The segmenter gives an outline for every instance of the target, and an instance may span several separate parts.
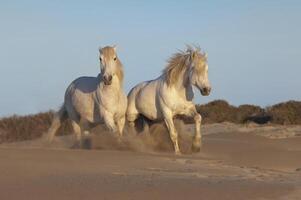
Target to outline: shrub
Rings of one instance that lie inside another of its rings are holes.
[[[258,106],[252,105],[242,105],[238,107],[232,106],[227,102],[223,100],[217,100],[203,105],[197,105],[196,107],[198,112],[202,115],[203,119],[203,123],[218,123],[222,122],[245,123],[251,121],[260,124],[264,124],[270,122],[276,124],[290,125],[291,124],[301,124],[301,101],[290,101],[282,103],[277,104],[268,108],[264,109]]]
[[[289,125],[290,124],[301,124],[301,102],[299,101],[287,101],[289,102],[285,102],[277,104],[268,108],[267,109],[267,114],[271,116],[271,122],[277,124]]]
[[[196,107],[197,111],[201,114],[202,118],[202,123],[218,123],[226,121],[231,122],[236,122],[236,116],[237,108],[231,105],[226,101],[222,100],[216,100],[204,105],[197,105]]]
[[[37,138],[47,131],[50,126],[53,116],[53,112],[49,111],[48,112],[40,113],[33,115],[22,116],[18,116],[14,115],[10,117],[2,118],[0,121],[0,143],[5,141],[6,142],[18,141]],[[58,131],[58,135],[65,134],[71,130],[70,123],[63,123],[63,125]]]
[[[203,117],[202,123],[218,123],[222,122],[245,123],[249,121],[252,121],[256,123],[263,124],[269,122],[276,124],[290,125],[291,124],[301,124],[301,101],[290,101],[282,103],[264,109],[258,106],[250,105],[242,105],[238,107],[230,105],[227,101],[221,100],[216,100],[203,105],[196,105],[196,109]],[[47,112],[39,113],[34,115],[20,116],[13,115],[13,116],[0,119],[0,143],[5,142],[19,141],[24,140],[37,138],[47,131],[51,123],[54,114],[51,110]],[[71,133],[72,129],[69,120],[63,123],[61,127],[58,131],[57,135],[63,135]],[[186,119],[189,123],[194,122],[190,119]]]

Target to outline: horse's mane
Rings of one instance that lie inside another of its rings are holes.
[[[185,70],[188,68],[186,68],[187,66],[190,58],[193,53],[195,53],[200,56],[204,56],[200,53],[200,48],[198,47],[192,48],[194,47],[188,46],[187,45],[187,50],[185,51],[180,50],[176,53],[172,55],[168,61],[168,63],[164,70],[163,69],[163,74],[165,74],[167,84],[170,85],[171,85],[177,82],[178,79],[180,74]]]
[[[119,79],[121,83],[123,83],[124,75],[123,66],[121,62],[117,56],[117,63],[118,67],[116,73],[116,74]]]

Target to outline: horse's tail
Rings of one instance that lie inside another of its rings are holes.
[[[135,120],[134,124],[135,122],[135,129],[138,133],[146,131],[149,131],[150,124],[151,125],[149,120],[145,117],[141,115],[139,115],[139,117]]]
[[[50,142],[52,142],[57,131],[61,125],[61,123],[67,119],[68,118],[68,114],[64,103],[56,114],[54,115],[52,123],[49,129],[47,135],[49,143]]]

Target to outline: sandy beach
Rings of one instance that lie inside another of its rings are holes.
[[[0,199],[73,199],[208,199],[301,199],[301,126],[280,126],[236,125],[228,123],[204,125],[202,129],[203,135],[203,145],[200,153],[192,154],[189,150],[193,126],[182,127],[180,145],[184,155],[175,156],[166,135],[160,126],[152,128],[152,136],[145,136],[141,135],[134,138],[125,135],[124,144],[118,144],[114,137],[104,131],[96,130],[91,135],[86,137],[87,149],[78,149],[72,148],[74,141],[72,136],[64,136],[56,137],[53,144],[48,144],[44,138],[0,145],[0,169],[1,173],[0,182]],[[153,136],[157,134],[161,137]]]

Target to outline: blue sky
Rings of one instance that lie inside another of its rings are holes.
[[[301,96],[300,88],[301,84],[301,1],[295,1],[180,1],[78,1],[0,1],[0,83],[1,87],[0,106],[0,116],[8,116],[12,114],[28,114],[58,108],[63,101],[64,92],[69,83],[77,77],[85,75],[95,76],[99,73],[98,46],[117,44],[119,56],[125,68],[125,90],[127,91],[139,82],[157,77],[166,64],[166,60],[178,49],[184,49],[186,44],[198,44],[208,53],[209,69],[209,78],[213,87],[212,94],[208,97],[203,97],[199,94],[196,95],[195,103],[203,103],[216,99],[225,99],[235,105],[248,103],[265,106],[291,99],[300,100]]]

